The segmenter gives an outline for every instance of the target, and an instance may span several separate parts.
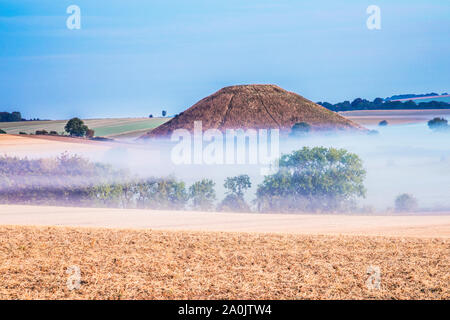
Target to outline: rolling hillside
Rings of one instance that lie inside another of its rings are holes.
[[[171,119],[169,118],[119,118],[117,119],[88,119],[84,121],[87,126],[95,131],[95,136],[99,136],[113,138],[127,138],[132,139],[140,136],[144,133],[155,128]],[[19,134],[20,132],[24,132],[28,134],[34,133],[39,130],[55,131],[62,134],[67,120],[51,120],[49,121],[34,121],[12,122],[0,122],[0,128],[7,132],[9,134]]]

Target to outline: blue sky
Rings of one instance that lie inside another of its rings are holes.
[[[177,113],[224,86],[249,83],[273,83],[315,101],[335,102],[362,97],[371,99],[403,93],[450,92],[450,1],[377,1],[350,1],[226,0],[185,0],[179,1],[107,0],[2,0],[0,4],[0,109],[8,111],[19,110],[26,117],[61,119],[77,116],[85,118],[159,115],[163,108],[170,114]],[[81,8],[81,30],[70,30],[66,28],[67,7],[73,3]],[[381,30],[368,30],[366,8],[373,3],[381,8]]]

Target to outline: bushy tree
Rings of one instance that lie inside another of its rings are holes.
[[[385,120],[381,120],[383,121],[380,121],[378,125],[381,126],[387,126],[388,124],[389,123]]]
[[[233,177],[228,177],[225,181],[224,186],[227,190],[228,195],[229,194],[234,194],[239,197],[243,197],[244,196],[244,192],[251,187],[250,177],[245,174],[237,176]]]
[[[250,212],[251,210],[249,206],[244,199],[240,197],[235,194],[227,194],[220,204],[218,206],[218,211],[229,212]]]
[[[363,101],[363,99],[359,98],[354,99],[351,103],[351,106],[354,107],[355,107],[362,103]]]
[[[87,131],[89,130],[88,128],[81,119],[75,117],[75,118],[70,119],[65,126],[64,130],[72,136],[82,137],[86,135]]]
[[[351,105],[350,101],[346,100],[345,101],[335,104],[333,109],[330,110],[339,111],[346,111],[351,109]]]
[[[294,124],[291,130],[290,135],[292,137],[297,137],[302,136],[310,132],[311,128],[311,127],[308,123],[304,122],[302,122]]]
[[[445,130],[449,128],[448,123],[448,121],[444,118],[443,118],[436,117],[429,121],[428,120],[428,125],[430,129],[435,130]]]
[[[363,168],[361,159],[355,154],[350,153],[344,149],[318,147],[312,148],[305,147],[302,149],[282,156],[279,162],[279,172],[265,177],[263,183],[258,186],[256,202],[260,211],[284,212],[307,211],[332,211],[349,209],[356,197],[365,197],[365,189],[363,183],[366,173]]]
[[[249,212],[250,208],[244,199],[244,192],[251,187],[251,182],[249,176],[245,174],[233,177],[228,177],[225,181],[224,186],[227,190],[226,192],[226,196],[219,205],[217,209],[221,211]]]
[[[357,98],[351,102],[351,107],[355,109],[364,109],[362,110],[370,109],[373,104],[369,101],[365,99]]]
[[[20,112],[15,111],[15,112],[8,113],[10,112],[0,112],[0,122],[18,122],[23,120]]]
[[[162,112],[162,116],[164,117],[168,114],[167,113],[164,109]]]
[[[331,110],[334,106],[330,103],[328,102],[318,102],[316,103],[326,108]]]
[[[384,101],[382,98],[378,97],[373,100],[373,104],[377,105],[378,106],[382,105]]]
[[[137,206],[141,208],[164,209],[183,209],[188,201],[188,195],[186,190],[185,183],[172,178],[151,178],[136,184]]]
[[[212,180],[208,179],[204,179],[196,182],[189,187],[189,197],[192,201],[192,207],[197,210],[208,211],[212,209],[214,205],[214,202],[216,198],[215,189],[214,191],[215,184]]]
[[[416,210],[418,206],[418,203],[414,196],[405,193],[400,195],[396,197],[395,202],[395,210],[399,212],[408,212]]]

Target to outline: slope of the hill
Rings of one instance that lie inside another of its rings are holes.
[[[186,129],[193,131],[194,121],[202,121],[202,130],[217,129],[223,131],[227,129],[250,129],[277,128],[283,130],[290,130],[295,123],[302,122],[308,123],[313,130],[365,130],[363,127],[329,110],[310,101],[295,93],[287,91],[275,85],[238,85],[224,88],[213,94],[201,100],[194,105],[171,120],[148,133],[143,137],[168,137],[175,129]]]

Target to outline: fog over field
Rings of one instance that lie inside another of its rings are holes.
[[[312,147],[318,146],[343,148],[359,156],[367,173],[364,183],[367,190],[366,198],[357,200],[358,207],[371,207],[378,212],[389,210],[394,206],[395,197],[403,193],[409,193],[418,199],[419,209],[438,211],[448,210],[450,206],[450,149],[448,140],[450,136],[448,132],[436,132],[429,129],[425,123],[381,126],[375,126],[367,128],[377,130],[379,134],[338,134],[334,133],[322,134],[313,134],[292,138],[281,135],[279,141],[279,153],[271,153],[272,158],[276,158],[277,154],[286,154],[305,146]],[[8,148],[8,139],[2,138],[2,155],[16,155],[20,157],[37,158],[53,157],[65,151],[82,156],[94,161],[111,164],[116,168],[128,169],[140,178],[172,176],[186,182],[187,186],[204,178],[212,179],[216,184],[217,200],[221,201],[225,197],[224,180],[228,177],[244,174],[250,175],[252,186],[244,195],[249,204],[255,197],[256,187],[264,180],[264,170],[270,169],[267,165],[249,164],[248,153],[244,164],[227,164],[215,165],[207,164],[202,158],[200,164],[177,164],[172,153],[173,148],[181,142],[154,140],[144,142],[131,139],[126,143],[77,143],[78,139],[61,141],[45,140],[50,138],[16,137],[10,136],[11,141]],[[242,153],[250,151],[248,145],[240,149]],[[203,149],[207,149],[210,142],[203,141]]]
[[[367,190],[366,199],[358,201],[361,206],[372,206],[378,211],[393,207],[394,198],[401,193],[409,193],[415,196],[418,200],[420,208],[438,210],[450,207],[450,160],[449,133],[432,132],[425,123],[368,128],[377,130],[379,134],[324,134],[293,138],[280,137],[280,153],[284,154],[307,146],[311,147],[320,146],[339,148],[343,148],[360,156],[367,172],[365,183]],[[258,184],[262,182],[264,177],[261,173],[261,169],[267,166],[255,164],[248,164],[248,155],[246,164],[226,164],[222,165],[194,164],[185,164],[175,165],[171,156],[171,150],[176,143],[151,141],[146,144],[148,148],[153,150],[151,155],[143,148],[123,147],[111,149],[96,159],[110,163],[128,169],[142,177],[171,175],[185,181],[189,184],[204,178],[213,179],[216,183],[216,188],[219,199],[223,198],[224,191],[223,182],[226,177],[245,173],[251,175],[252,187],[246,194],[247,200],[252,200]],[[156,148],[160,150],[157,158],[153,152]],[[207,146],[208,142],[203,142],[203,147]]]
[[[365,184],[367,189],[367,198],[362,203],[382,209],[393,205],[394,197],[401,193],[412,193],[419,201],[420,207],[450,207],[450,154],[449,133],[432,132],[424,123],[420,124],[403,125],[371,128],[379,131],[379,135],[356,135],[348,136],[307,138],[304,143],[309,146],[320,145],[346,149],[359,155],[362,159],[367,172]],[[289,149],[295,149],[295,143],[289,142]]]

